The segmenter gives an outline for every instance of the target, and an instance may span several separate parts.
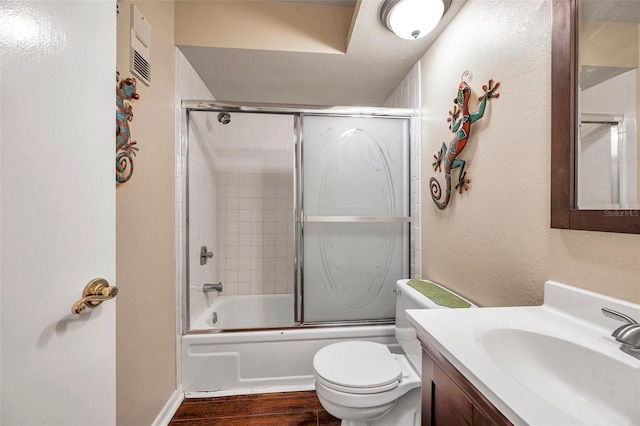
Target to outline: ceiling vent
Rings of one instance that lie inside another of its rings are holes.
[[[141,13],[139,9],[134,5],[132,5],[131,22],[131,37],[130,60],[130,71],[149,87],[151,83],[151,45],[152,29],[150,24]]]

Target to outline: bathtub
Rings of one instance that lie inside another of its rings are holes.
[[[183,388],[186,398],[313,389],[313,377],[312,360],[315,353],[326,345],[343,340],[368,340],[388,345],[393,352],[399,351],[393,325],[344,326],[318,327],[293,327],[293,295],[252,295],[247,296],[219,296],[214,302],[195,322],[191,332],[181,337],[182,352],[181,363]],[[223,327],[259,328],[273,327],[267,330],[224,330]],[[212,318],[215,311],[218,322],[213,324]]]
[[[294,327],[294,294],[278,294],[276,295],[251,295],[229,296],[218,296],[214,301],[194,323],[190,329],[194,330],[207,330],[216,329],[220,330],[286,327]]]

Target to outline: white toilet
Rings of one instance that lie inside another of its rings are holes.
[[[395,332],[396,338],[405,353],[401,354],[391,353],[386,345],[365,341],[348,341],[331,344],[319,350],[315,355],[313,361],[316,393],[322,405],[328,413],[342,420],[342,426],[419,426],[421,409],[421,348],[414,329],[405,317],[405,310],[410,309],[429,309],[444,308],[406,284],[409,280],[399,280],[396,284],[396,317]]]

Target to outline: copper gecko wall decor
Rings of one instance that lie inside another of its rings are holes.
[[[125,101],[133,99],[136,100],[140,98],[136,91],[136,78],[130,77],[120,81],[119,73],[117,71],[116,76],[116,158],[115,167],[116,165],[116,184],[126,183],[132,177],[133,171],[133,158],[138,150],[136,141],[131,141],[131,135],[129,126],[129,122],[133,119],[132,107],[130,103]]]
[[[501,84],[490,79],[487,85],[482,86],[484,93],[479,99],[480,103],[478,111],[473,113],[469,113],[469,102],[471,95],[471,90],[468,84],[464,81],[464,77],[470,74],[467,69],[462,75],[458,90],[457,96],[454,100],[454,106],[447,119],[449,123],[449,128],[455,135],[448,146],[443,142],[440,151],[434,156],[433,171],[441,171],[444,162],[445,183],[446,187],[444,198],[441,202],[442,192],[440,184],[435,177],[431,177],[429,183],[432,198],[438,209],[444,210],[449,203],[451,196],[451,170],[459,167],[458,182],[455,188],[461,193],[467,189],[470,179],[466,178],[465,166],[466,162],[458,157],[468,142],[470,135],[471,125],[483,117],[488,100],[500,97],[496,91]]]

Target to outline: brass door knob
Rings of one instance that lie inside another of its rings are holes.
[[[86,308],[93,308],[99,305],[104,301],[114,298],[118,292],[118,288],[115,286],[109,286],[108,282],[105,279],[99,278],[93,280],[86,285],[83,291],[82,299],[76,302],[72,307],[72,314],[80,314],[86,311]]]

